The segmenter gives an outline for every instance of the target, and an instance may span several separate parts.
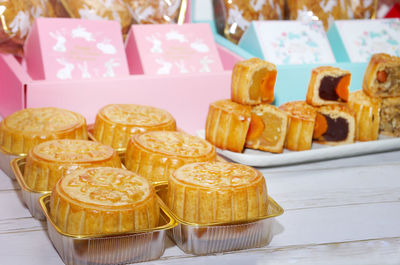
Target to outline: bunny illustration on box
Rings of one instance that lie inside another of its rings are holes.
[[[100,50],[105,54],[115,54],[117,51],[115,47],[110,43],[112,41],[109,39],[104,39],[104,40],[96,45],[96,47]]]
[[[104,18],[96,14],[97,13],[92,11],[95,11],[91,9],[86,5],[84,3],[83,8],[79,9],[78,13],[79,13],[80,18],[85,19],[96,20],[100,20],[104,19]]]
[[[202,41],[204,40],[198,39],[196,40],[190,44],[190,47],[196,51],[200,53],[205,53],[209,52],[209,47]]]
[[[57,75],[58,78],[63,80],[68,79],[72,79],[72,77],[71,73],[74,68],[74,64],[68,62],[63,58],[58,58],[56,59],[58,63],[64,66],[64,67],[58,70]]]
[[[91,78],[91,74],[88,71],[88,66],[86,61],[84,61],[83,64],[77,64],[77,65],[81,72],[81,77],[84,79],[89,79]]]
[[[164,74],[169,74],[171,70],[172,64],[169,62],[162,60],[164,59],[158,58],[157,57],[156,62],[162,66],[157,70],[157,74],[163,75]]]
[[[105,64],[106,71],[103,76],[106,77],[113,77],[115,76],[114,67],[116,67],[120,66],[120,63],[114,59],[109,59]]]
[[[199,71],[200,72],[209,72],[211,71],[209,65],[210,64],[214,62],[214,60],[213,60],[207,56],[204,56],[201,60],[200,62],[202,66]]]
[[[59,52],[66,52],[66,48],[65,46],[66,42],[66,38],[57,30],[54,34],[54,32],[49,32],[49,35],[57,41],[55,45],[53,46],[53,50]]]
[[[153,35],[150,37],[146,36],[146,40],[152,43],[153,45],[150,51],[152,53],[163,53],[163,51],[161,47],[162,43],[162,42]]]
[[[19,32],[19,36],[20,38],[24,38],[28,33],[30,28],[30,20],[28,11],[19,11],[12,21],[9,25],[13,37],[14,36]]]
[[[84,39],[89,42],[95,41],[95,40],[92,33],[87,31],[86,28],[79,26],[78,27],[72,30],[72,38],[80,38]]]
[[[165,34],[166,40],[176,40],[182,43],[187,42],[188,42],[188,41],[185,36],[185,35],[182,34],[174,30],[173,30],[169,31],[169,32]]]
[[[175,65],[179,68],[179,72],[182,73],[187,73],[189,72],[186,67],[185,64],[184,60],[180,59],[179,62],[175,62]]]

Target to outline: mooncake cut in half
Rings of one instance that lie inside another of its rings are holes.
[[[313,136],[313,139],[317,140],[317,142],[321,144],[334,145],[349,144],[354,142],[356,128],[355,127],[355,119],[354,114],[346,105],[342,104],[337,104],[335,105],[328,105],[318,108]]]
[[[390,97],[388,98],[383,98],[382,101],[380,116],[380,133],[386,135],[391,136],[400,137],[400,97]]]
[[[279,108],[284,111],[288,114],[288,124],[285,143],[285,148],[294,151],[300,151],[307,150],[311,149],[314,127],[317,113],[317,109],[308,104],[304,101],[291,101],[293,102],[288,102],[280,106]]]
[[[307,103],[313,106],[319,106],[331,104],[336,104],[339,102],[347,102],[349,91],[349,86],[351,77],[351,73],[349,71],[340,69],[335,67],[327,66],[322,66],[313,69],[308,87],[306,98]]]
[[[148,131],[162,130],[175,131],[176,129],[176,121],[170,113],[162,109],[150,106],[131,104],[112,104],[104,107],[97,113],[93,134],[95,139],[116,149],[121,151],[125,150],[129,139],[136,134]]]
[[[19,155],[26,155],[31,148],[38,144],[49,140],[58,139],[88,139],[86,120],[82,115],[68,110],[50,107],[45,108],[30,108],[21,110],[14,113],[2,120],[0,124],[0,144],[4,150],[12,154]]]
[[[222,100],[210,104],[206,124],[205,133],[206,139],[214,145],[219,148],[237,152],[242,152],[245,144],[246,138],[250,123],[251,117],[251,107],[249,106],[239,104],[227,99]]]
[[[379,135],[380,114],[381,102],[381,98],[374,98],[367,95],[361,90],[349,93],[349,98],[347,104],[350,109],[354,112],[356,124],[356,133],[355,140],[360,141],[368,141],[377,140]]]
[[[282,110],[272,105],[266,104],[262,104],[252,108],[251,113],[251,121],[249,129],[246,140],[246,147],[254,149],[276,153],[282,153],[286,135],[288,119],[288,115]]]
[[[182,132],[162,131],[154,131],[141,134],[134,137],[129,141],[125,157],[125,164],[128,169],[139,174],[153,182],[167,182],[170,174],[179,167],[185,164],[196,162],[214,161],[216,158],[216,150],[214,146],[205,140]]]
[[[377,97],[400,97],[400,57],[392,56],[383,53],[373,54],[370,60],[364,75],[363,83],[362,87],[364,92],[370,96]]]
[[[130,171],[116,168],[104,167],[98,167],[96,168],[87,168],[75,171],[59,180],[53,189],[50,199],[50,216],[59,229],[64,232],[75,235],[95,235],[112,233],[133,232],[157,226],[159,217],[159,208],[154,187],[144,178]]]
[[[267,190],[264,177],[259,171],[249,166],[238,164],[222,162],[205,162],[188,164],[177,169],[169,178],[168,186],[167,203],[169,207],[178,217],[187,222],[199,224],[203,224],[219,222],[224,223],[248,220],[267,215]]]
[[[270,103],[274,101],[274,88],[276,80],[277,72],[276,66],[272,63],[256,58],[252,58],[250,59],[236,63],[232,71],[231,92],[231,99],[236,102],[241,104],[254,105],[265,103]]]
[[[100,166],[105,167],[114,167],[121,168],[121,161],[116,151],[109,146],[97,142],[85,140],[77,140],[64,139],[60,140],[53,140],[42,143],[31,149],[27,156],[23,175],[26,183],[30,188],[36,191],[50,191],[60,178],[71,173],[75,170],[83,168]]]

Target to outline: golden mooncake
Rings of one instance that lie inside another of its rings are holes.
[[[276,66],[269,62],[256,58],[253,58],[236,63],[232,71],[231,92],[231,97],[232,101],[243,104],[251,105],[255,105],[263,103],[270,103],[274,101],[274,88],[276,80],[277,72]]]
[[[227,99],[219,100],[210,104],[206,122],[205,135],[207,140],[217,147],[223,149],[225,149],[236,152],[242,152],[244,147],[247,133],[249,128],[251,117],[251,107],[249,106],[239,104]]]
[[[60,179],[54,187],[50,199],[50,216],[54,222],[62,232],[75,235],[95,235],[111,233],[132,232],[158,226],[159,212],[159,207],[154,187],[144,178],[130,171],[117,168],[105,167],[97,167],[95,168],[87,168],[78,170]]]
[[[400,97],[390,97],[386,98],[383,98],[382,101],[380,116],[380,133],[390,136],[400,137]]]
[[[327,66],[322,66],[313,69],[308,87],[306,98],[307,103],[313,106],[320,106],[330,104],[336,104],[339,102],[347,102],[349,91],[349,86],[351,77],[351,73],[349,71],[340,69],[335,67]]]
[[[400,57],[392,56],[382,53],[372,55],[366,70],[364,74],[363,83],[362,87],[364,92],[370,96],[375,97],[400,97]]]
[[[112,104],[104,107],[99,111],[96,117],[93,133],[95,139],[105,144],[109,145],[118,150],[124,151],[125,150],[129,140],[134,135],[148,131],[161,130],[176,131],[176,121],[170,113],[162,109],[150,106],[131,104]]]
[[[328,105],[318,108],[313,136],[313,138],[317,140],[318,143],[330,145],[334,145],[349,144],[354,142],[356,128],[355,127],[355,119],[354,114],[346,105],[342,104],[336,104],[334,105]]]
[[[282,110],[272,105],[266,104],[262,104],[252,108],[251,113],[251,121],[249,129],[246,140],[246,147],[276,153],[282,153],[286,135],[288,119],[288,115]]]
[[[214,146],[205,140],[182,132],[164,131],[152,131],[137,135],[129,140],[125,158],[125,164],[128,169],[139,174],[153,182],[166,182],[169,176],[174,170],[187,163],[213,161],[216,159],[216,150]]]
[[[294,151],[300,151],[307,150],[311,149],[314,126],[317,113],[317,109],[309,105],[304,101],[291,101],[293,102],[288,102],[280,106],[279,108],[284,111],[288,114],[288,124],[285,143],[285,148]]]
[[[257,170],[249,166],[238,164],[222,162],[204,162],[184,165],[171,174],[168,183],[167,203],[170,209],[180,218],[187,222],[199,224],[216,223],[214,222],[225,223],[240,221],[245,221],[258,218],[267,214],[267,189],[263,175]]]
[[[106,145],[96,142],[85,140],[77,140],[63,139],[61,140],[53,140],[42,143],[36,146],[30,150],[27,156],[23,176],[28,187],[36,191],[50,191],[59,179],[75,170],[83,168],[100,166],[105,167],[121,167],[121,161],[116,151],[112,148]]]
[[[54,139],[82,139],[86,140],[88,137],[85,118],[80,114],[67,110],[56,108],[48,107],[46,108],[30,108],[21,110],[14,113],[2,120],[0,124],[0,144],[4,150],[12,154],[19,155],[26,155],[32,147],[43,142]]]
[[[349,93],[349,98],[347,104],[349,108],[353,111],[355,115],[356,127],[356,133],[355,140],[360,141],[366,141],[377,140],[379,135],[380,114],[381,102],[381,98],[376,98],[370,97],[361,90]]]

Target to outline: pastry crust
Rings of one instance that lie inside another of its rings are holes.
[[[250,59],[236,63],[232,71],[231,92],[231,97],[232,101],[242,104],[253,105],[264,103],[270,103],[274,101],[274,88],[276,80],[277,72],[276,66],[269,62],[256,58],[252,58]]]
[[[121,161],[116,151],[109,146],[96,142],[85,140],[74,140],[65,139],[61,140],[53,140],[42,143],[31,149],[27,156],[23,176],[27,185],[33,190],[38,191],[50,191],[58,180],[62,177],[69,174],[75,170],[83,168],[100,166],[107,167],[121,167]]]
[[[251,117],[251,107],[239,104],[227,99],[222,100],[210,104],[205,129],[206,140],[210,142],[218,148],[225,149],[236,152],[242,152],[245,144],[246,137],[250,123]]]
[[[316,131],[315,129],[313,137],[318,143],[322,144],[333,145],[333,146],[338,145],[354,143],[356,127],[355,129],[355,120],[354,113],[344,104],[336,104],[334,105],[329,105],[323,106],[318,108],[318,115],[323,115],[327,123],[327,128],[325,133],[320,136],[316,137]],[[316,123],[316,129],[318,124]]]
[[[364,74],[363,83],[362,87],[364,92],[370,96],[375,97],[396,97],[400,96],[400,57],[392,56],[382,53],[372,55],[366,70]]]
[[[25,155],[36,145],[43,142],[54,139],[82,139],[86,140],[88,137],[85,118],[80,114],[67,110],[49,107],[47,108],[30,108],[21,110],[14,113],[2,120],[0,124],[0,145],[9,153],[17,155]]]
[[[188,164],[177,169],[169,178],[168,187],[167,202],[170,209],[179,217],[188,222],[199,224],[204,224],[216,222],[220,222],[227,223],[237,221],[247,221],[267,214],[267,190],[264,177],[259,171],[249,166],[231,163],[221,162],[205,162]]]
[[[150,106],[131,104],[111,104],[102,108],[97,114],[93,132],[95,139],[105,144],[109,145],[118,150],[125,151],[127,145],[130,138],[139,133],[150,131],[161,130],[176,131],[176,121],[170,113],[162,109]]]
[[[293,102],[288,102],[280,106],[279,108],[284,111],[288,114],[288,124],[285,144],[285,148],[294,151],[298,151],[307,150],[311,149],[315,120],[317,112],[316,108],[309,105],[304,101],[291,101]]]
[[[52,192],[50,202],[50,216],[61,231],[75,235],[94,235],[111,233],[130,232],[154,227],[158,225],[159,211],[159,207],[154,188],[146,179],[132,172],[122,169],[106,167],[99,167],[82,169],[65,176],[55,185]]]
[[[252,115],[250,127],[246,140],[246,147],[275,153],[281,153],[285,142],[288,120],[288,115],[282,110],[272,105],[266,104],[262,104],[257,106],[253,107],[251,111]]]
[[[306,102],[313,106],[319,106],[331,104],[336,104],[339,102],[346,102],[348,94],[348,86],[350,82],[351,74],[349,71],[340,69],[335,67],[327,66],[322,66],[313,69],[311,75],[310,81],[308,86],[308,90],[306,96]],[[337,91],[342,90],[342,94]]]
[[[380,117],[380,133],[386,135],[391,136],[400,137],[400,97],[389,97],[387,98],[383,98],[382,101]]]
[[[214,146],[205,140],[182,132],[162,131],[153,131],[137,135],[129,140],[125,158],[125,164],[128,169],[139,174],[153,182],[166,182],[170,174],[175,170],[184,164],[196,162],[213,161],[216,159],[216,150]]]
[[[380,114],[381,100],[380,98],[372,98],[365,94],[362,90],[359,90],[354,92],[350,93],[349,98],[347,104],[352,111],[354,112],[356,120],[356,133],[355,140],[360,141],[368,141],[377,140],[379,135]]]

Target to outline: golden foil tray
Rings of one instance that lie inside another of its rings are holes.
[[[55,225],[50,216],[49,210],[50,195],[48,194],[41,197],[39,200],[40,205],[47,222],[48,233],[51,240],[58,253],[65,264],[77,264],[81,265],[96,264],[122,264],[140,262],[158,259],[163,253],[165,249],[165,239],[166,231],[178,225],[168,212],[164,203],[159,199],[161,209],[160,216],[159,226],[154,228],[130,233],[107,234],[88,236],[71,235],[63,232]]]
[[[1,147],[0,145],[0,169],[8,176],[12,179],[14,180],[15,178],[15,176],[12,169],[10,164],[13,159],[18,158],[24,157],[26,156],[25,154],[17,155],[12,154],[3,149],[2,145]]]
[[[168,234],[173,241],[186,253],[198,255],[204,255],[212,253],[223,252],[261,247],[267,245],[271,240],[273,236],[273,229],[275,221],[274,217],[280,216],[284,212],[283,208],[270,197],[268,197],[268,208],[267,215],[245,222],[229,223],[196,224],[187,222],[176,216],[172,211],[168,209],[170,215],[177,221],[178,225],[169,231]],[[156,186],[156,190],[161,199],[166,201],[167,189],[166,185]]]
[[[22,158],[16,158],[12,160],[10,164],[15,176],[18,183],[21,188],[22,198],[25,204],[29,210],[32,216],[33,217],[39,220],[45,220],[45,216],[44,216],[40,206],[38,200],[42,195],[50,194],[51,191],[36,191],[32,189],[27,185],[23,176],[25,167],[26,157]]]

